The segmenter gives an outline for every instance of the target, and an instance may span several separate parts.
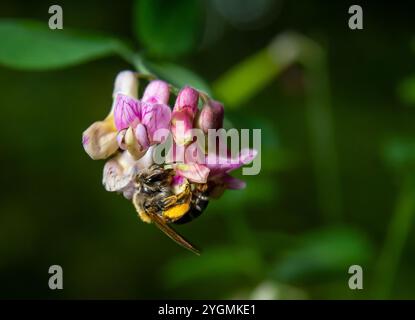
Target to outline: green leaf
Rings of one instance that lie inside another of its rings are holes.
[[[369,262],[373,254],[371,245],[363,234],[355,230],[344,228],[332,228],[317,231],[307,235],[300,239],[300,244],[278,261],[272,273],[273,278],[278,281],[287,282],[309,282],[314,280],[327,279],[331,277],[339,275],[343,277],[347,276],[348,268],[352,265],[358,264],[363,266]]]
[[[170,57],[179,55],[188,52],[194,48],[198,34],[200,33],[201,21],[201,11],[200,2],[195,0],[140,0],[135,2],[134,15],[135,32],[140,41],[151,54],[162,57]]]
[[[222,247],[208,249],[202,253],[202,255],[197,257],[195,256],[182,257],[172,260],[166,267],[163,273],[166,285],[171,288],[193,283],[197,281],[215,279],[219,277],[225,277],[227,278],[245,276],[250,278],[254,278],[260,273],[262,266],[260,258],[254,249],[242,247]]]
[[[213,88],[215,93],[220,100],[224,101],[227,106],[236,107],[247,101],[260,91],[274,79],[281,71],[279,67],[271,55],[269,50],[267,48],[249,57],[232,68],[224,74],[214,83]]]
[[[188,85],[200,90],[209,94],[212,93],[207,83],[203,79],[193,72],[183,67],[174,64],[168,63],[159,64],[151,63],[146,62],[146,64],[150,70],[156,74],[157,76],[179,88],[181,88],[186,85]]]
[[[66,30],[52,30],[48,28],[47,22],[41,22],[26,20],[20,20],[4,19],[0,21],[0,38],[2,42],[0,48],[0,64],[14,68],[32,70],[45,70],[70,66],[115,53],[122,49],[121,42],[113,38]]]

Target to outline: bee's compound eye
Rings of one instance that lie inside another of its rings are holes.
[[[152,183],[162,180],[162,174],[155,174],[151,176],[150,176],[146,179],[146,183]]]

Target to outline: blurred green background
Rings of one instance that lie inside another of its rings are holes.
[[[2,179],[0,197],[0,298],[211,298],[318,299],[415,298],[414,250],[415,240],[412,218],[415,208],[415,64],[413,6],[409,2],[363,1],[364,30],[351,31],[348,27],[348,2],[263,0],[259,1],[230,0],[178,1],[58,1],[63,8],[64,30],[47,30],[49,1],[6,1],[0,2],[0,101],[2,121],[0,129]],[[101,185],[103,162],[90,160],[81,146],[81,134],[92,122],[104,118],[111,105],[113,80],[120,70],[135,68],[128,61],[145,66],[161,77],[179,85],[188,83],[210,91],[215,98],[225,101],[226,122],[237,128],[262,128],[262,170],[259,176],[244,177],[248,184],[244,191],[228,191],[220,200],[212,201],[205,213],[191,224],[178,227],[179,231],[205,251],[197,257],[179,247],[155,228],[138,221],[132,205],[121,196],[106,192]],[[112,44],[84,57],[86,47],[97,45],[88,34],[74,59],[64,44],[60,53],[70,61],[61,68],[51,68],[56,43],[71,29],[109,35],[123,40],[140,55],[132,59],[128,48],[121,57],[112,54]],[[40,21],[44,33],[18,33],[5,19],[25,18]],[[48,289],[48,267],[54,264],[62,265],[64,274],[64,291]],[[361,265],[364,273],[364,290],[350,290],[348,268],[355,264]]]

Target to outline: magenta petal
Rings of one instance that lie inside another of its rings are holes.
[[[164,129],[169,129],[170,125],[171,115],[171,110],[168,106],[164,104],[160,104],[142,103],[142,107],[141,112],[142,115],[141,120],[142,124],[146,126],[148,135],[150,139],[150,143],[159,142],[161,141],[157,141],[156,137],[163,136],[156,134],[157,130]]]
[[[216,154],[209,154],[205,159],[205,165],[210,169],[210,173],[211,177],[230,172],[231,171],[237,169],[246,164],[248,164],[257,156],[257,151],[252,149],[244,149],[239,153],[238,157],[234,158],[228,156],[224,157]]]
[[[189,108],[190,113],[194,116],[196,113],[198,109],[198,103],[199,95],[198,91],[190,87],[184,87],[179,93],[177,97],[173,111],[179,111],[185,108]]]
[[[180,175],[186,178],[190,181],[196,183],[206,183],[209,174],[209,170],[206,166],[197,164],[176,164],[175,168],[176,172],[176,174]]]
[[[114,110],[114,119],[115,125],[118,131],[126,128],[135,121],[140,119],[140,102],[136,99],[126,95],[122,94],[118,94],[116,98]]]
[[[146,88],[143,95],[142,100],[143,102],[154,103],[164,104],[168,104],[169,96],[170,92],[169,91],[169,87],[167,83],[163,81],[159,80],[154,80],[149,83]]]

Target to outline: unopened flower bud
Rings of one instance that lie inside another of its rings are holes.
[[[145,102],[150,103],[154,103],[167,104],[168,102],[170,93],[169,86],[167,83],[161,80],[152,80],[147,86],[143,94],[142,101]]]
[[[190,87],[184,87],[179,93],[176,100],[172,115],[171,128],[172,133],[175,140],[177,144],[181,145],[189,143],[192,141],[191,129],[193,128],[193,122],[195,117],[198,110],[198,103],[199,95],[198,91]]]
[[[208,133],[208,129],[219,129],[223,127],[224,109],[222,104],[214,100],[210,100],[209,103],[205,104],[201,110],[200,110],[196,119],[196,127],[202,129],[204,133]]]

